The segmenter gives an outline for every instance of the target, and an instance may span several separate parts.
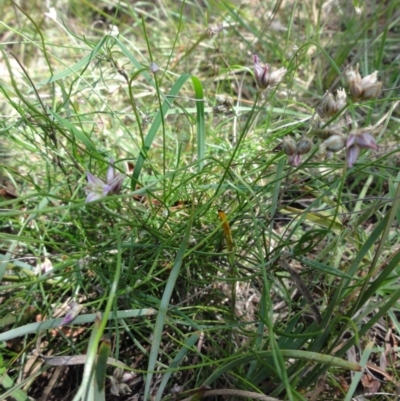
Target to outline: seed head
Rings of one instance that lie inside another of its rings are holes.
[[[341,110],[346,106],[347,102],[347,97],[346,93],[344,89],[341,88],[337,90],[336,99],[336,107],[337,111],[339,111]]]
[[[318,113],[321,118],[328,118],[334,116],[337,112],[341,110],[346,106],[347,102],[347,97],[345,91],[342,89],[338,89],[335,101],[333,94],[327,91],[323,97],[320,106],[316,108]]]
[[[382,82],[377,81],[378,70],[362,78],[359,72],[359,66],[357,65],[355,69],[351,68],[345,72],[345,76],[348,84],[349,90],[351,97],[354,101],[365,100],[373,99],[378,97],[381,91],[382,87]]]
[[[327,90],[324,95],[321,102],[320,106],[317,109],[319,115],[323,118],[330,117],[336,114],[336,103],[332,94]]]

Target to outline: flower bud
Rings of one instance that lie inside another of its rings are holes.
[[[312,145],[312,141],[308,138],[301,138],[297,145],[297,153],[300,155],[308,153],[311,149]]]
[[[333,152],[337,152],[343,149],[346,145],[346,140],[344,136],[339,134],[335,134],[326,139],[323,143],[324,146],[328,151]]]
[[[160,69],[158,65],[154,62],[151,62],[150,67],[150,71],[154,74],[156,74]]]
[[[286,73],[286,68],[282,68],[278,70],[271,73],[270,70],[269,64],[262,65],[259,60],[258,56],[254,54],[253,58],[254,62],[254,72],[256,81],[258,85],[261,89],[265,89],[268,87],[273,87],[279,84]]]
[[[370,132],[371,128],[365,128],[360,131],[355,130],[351,131],[347,139],[346,145],[347,149],[347,162],[349,167],[353,166],[359,155],[361,149],[368,149],[379,150],[375,140]]]
[[[282,145],[283,145],[283,149],[285,154],[290,156],[291,155],[295,154],[297,150],[297,146],[296,143],[291,137],[287,136],[285,137],[284,137]]]
[[[263,67],[260,63],[257,55],[253,55],[254,65],[254,72],[256,81],[258,85],[261,89],[265,89],[268,87],[269,83],[269,64],[265,64]]]

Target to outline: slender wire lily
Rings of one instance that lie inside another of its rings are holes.
[[[110,158],[110,164],[107,171],[106,178],[105,182],[88,171],[87,174],[88,185],[84,188],[87,195],[86,203],[92,202],[103,198],[109,195],[116,194],[120,193],[125,176],[116,171],[114,167],[114,160]]]

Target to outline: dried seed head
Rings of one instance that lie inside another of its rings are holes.
[[[376,98],[380,95],[382,87],[382,82],[377,81],[378,70],[362,78],[359,73],[359,66],[357,65],[355,69],[351,69],[347,70],[345,74],[347,82],[349,86],[349,91],[351,96],[353,100],[367,100]]]
[[[330,117],[336,114],[337,109],[336,108],[336,103],[332,94],[328,91],[326,91],[323,97],[320,105],[317,109],[317,111],[320,116],[320,117],[325,118]]]
[[[343,109],[346,106],[347,102],[347,96],[345,90],[340,88],[340,89],[337,90],[336,99],[336,107],[337,111],[339,111]]]
[[[369,75],[365,76],[362,80],[362,86],[363,90],[362,95],[362,100],[367,100],[376,98],[380,95],[382,87],[382,82],[377,82],[377,77],[378,71],[375,71],[375,72]]]
[[[279,69],[275,71],[270,74],[270,82],[269,86],[272,87],[273,87],[279,84],[286,73],[287,71],[287,69],[282,67],[282,68]]]
[[[357,99],[361,96],[362,92],[362,80],[358,70],[358,66],[357,64],[356,69],[351,68],[346,71],[345,74],[346,79],[349,87],[349,91],[352,98],[353,99]]]

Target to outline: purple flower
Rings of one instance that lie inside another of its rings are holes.
[[[378,147],[372,135],[368,131],[364,129],[363,131],[359,132],[350,132],[349,136],[348,136],[346,145],[347,149],[347,159],[348,167],[351,168],[354,164],[358,157],[360,153],[360,149],[369,149],[378,150]]]
[[[59,326],[62,326],[70,324],[79,314],[83,308],[83,306],[75,302],[72,302],[68,305],[70,309],[65,316]]]
[[[113,159],[110,159],[110,164],[107,171],[106,178],[106,182],[97,177],[93,176],[90,172],[87,172],[88,185],[84,188],[87,195],[86,202],[87,203],[103,198],[110,194],[118,194],[121,190],[125,175],[116,172],[113,163],[114,163]]]

